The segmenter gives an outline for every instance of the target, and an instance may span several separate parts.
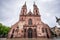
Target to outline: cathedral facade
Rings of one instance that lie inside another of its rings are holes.
[[[33,12],[29,11],[27,14],[27,8],[26,3],[22,6],[21,11],[19,17],[19,21],[15,23],[15,24],[11,26],[11,30],[9,31],[8,36],[10,38],[34,38],[47,37],[45,38],[49,37],[50,39],[51,35],[51,34],[49,26],[41,21],[41,16],[39,12],[39,10],[36,4],[34,2],[33,7]]]

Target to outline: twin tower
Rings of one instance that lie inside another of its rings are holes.
[[[21,15],[27,15],[26,12],[27,14],[27,10],[26,1],[25,3],[22,7],[21,11]],[[34,2],[33,7],[33,11],[34,15],[39,15],[39,10],[36,4]],[[33,13],[30,11],[29,11],[29,12]],[[32,13],[31,15],[33,15]]]

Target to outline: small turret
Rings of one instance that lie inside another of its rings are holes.
[[[31,9],[28,13],[28,15],[32,15]]]

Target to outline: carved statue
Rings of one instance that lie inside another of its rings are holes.
[[[57,18],[56,16],[56,21],[60,26],[60,18]]]

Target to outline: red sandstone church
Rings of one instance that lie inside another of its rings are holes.
[[[9,31],[8,36],[10,38],[33,38],[46,37],[46,38],[49,37],[50,39],[51,35],[51,34],[49,26],[41,21],[41,16],[39,12],[39,10],[36,4],[34,2],[33,7],[33,12],[29,11],[27,14],[27,9],[26,2],[22,7],[19,18],[19,21],[15,23],[15,24],[11,26],[11,30]]]

